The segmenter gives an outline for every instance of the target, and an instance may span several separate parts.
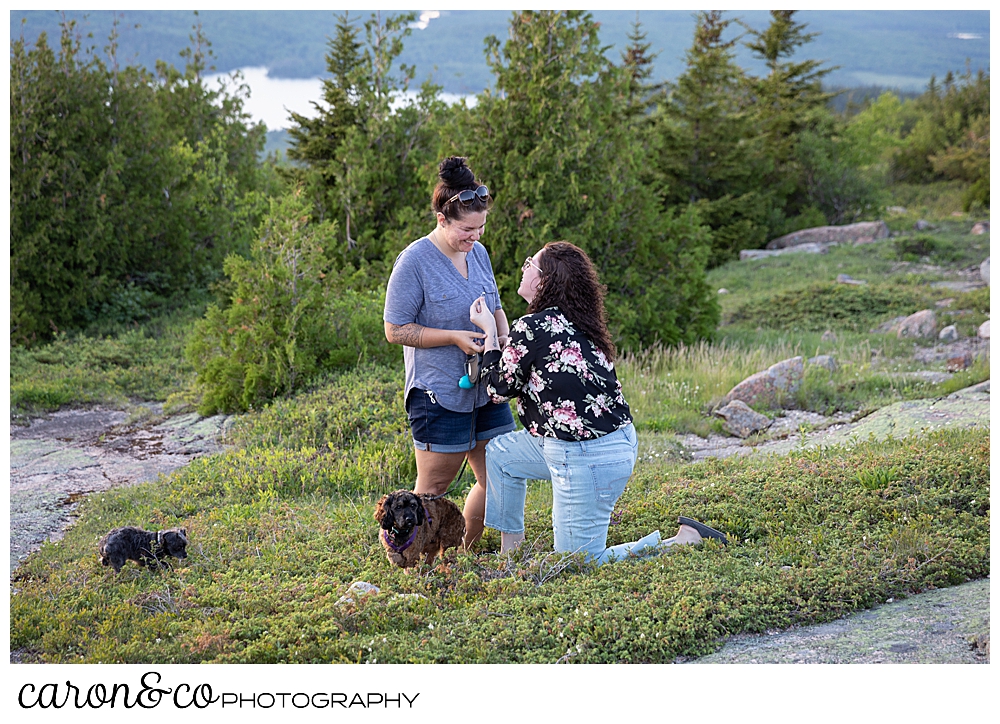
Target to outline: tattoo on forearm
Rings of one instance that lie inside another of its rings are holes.
[[[419,348],[424,329],[424,327],[415,323],[411,323],[404,325],[390,325],[390,341],[393,343]]]

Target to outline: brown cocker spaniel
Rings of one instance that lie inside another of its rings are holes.
[[[448,548],[462,546],[465,530],[465,521],[459,508],[450,500],[414,493],[408,490],[398,490],[382,497],[377,503],[374,516],[381,526],[379,538],[391,563],[404,568],[418,565],[421,556],[425,556],[425,562],[429,565]]]

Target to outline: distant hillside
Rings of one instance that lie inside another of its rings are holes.
[[[840,67],[825,79],[829,85],[846,87],[880,85],[908,91],[922,90],[931,76],[964,69],[967,59],[973,68],[989,70],[989,11],[908,11],[802,11],[797,17],[820,36],[803,50],[804,55]],[[189,11],[128,11],[120,13],[118,61],[153,66],[158,58],[180,65],[179,51],[187,45],[193,23],[200,19],[214,51],[218,71],[262,65],[275,77],[300,78],[324,76],[326,41],[334,32],[336,11],[201,11],[197,18]],[[510,11],[440,11],[440,17],[431,19],[425,30],[414,29],[400,61],[417,66],[418,81],[430,76],[447,91],[458,94],[478,93],[492,81],[483,53],[482,39],[491,34],[505,38]],[[642,10],[638,17],[657,57],[654,70],[659,80],[671,80],[683,70],[683,56],[692,41],[693,19],[690,11]],[[10,11],[11,39],[22,33],[32,43],[42,31],[58,38],[60,14],[55,11]],[[636,10],[602,11],[592,13],[602,25],[602,41],[609,45],[608,57],[619,60]],[[101,53],[112,25],[113,11],[67,11],[66,16],[77,20],[84,46],[92,45]],[[767,11],[735,11],[729,15],[739,17],[757,29],[768,25]],[[745,48],[737,57],[744,66],[758,71]],[[360,18],[369,14],[351,11]]]

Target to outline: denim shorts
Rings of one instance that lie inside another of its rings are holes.
[[[406,401],[406,409],[416,449],[444,453],[463,453],[475,448],[477,441],[488,440],[505,433],[513,431],[516,427],[508,404],[489,403],[468,413],[456,412],[443,407],[429,391],[413,388]]]

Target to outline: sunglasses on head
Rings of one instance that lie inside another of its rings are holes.
[[[476,190],[464,190],[448,199],[443,205],[449,204],[457,200],[464,206],[469,206],[477,199],[484,202],[489,198],[489,191],[488,187],[484,185],[480,185]]]

